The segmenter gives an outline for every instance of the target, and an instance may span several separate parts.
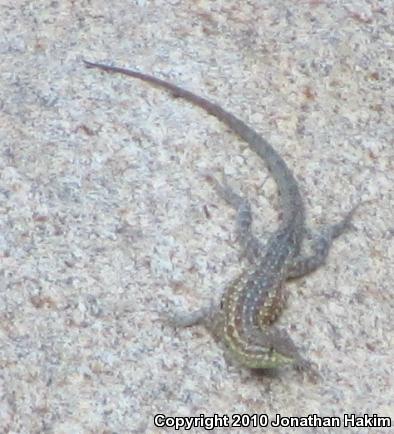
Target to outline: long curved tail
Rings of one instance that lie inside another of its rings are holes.
[[[293,175],[283,159],[267,141],[251,128],[242,121],[216,104],[189,91],[163,80],[150,75],[127,69],[98,63],[91,62],[84,60],[85,65],[90,68],[98,68],[105,71],[118,73],[140,79],[157,87],[166,89],[175,97],[180,97],[199,107],[214,116],[226,125],[242,139],[248,143],[251,149],[259,155],[263,160],[277,184],[279,192],[282,210],[282,226],[302,224],[303,220],[303,204],[297,183]]]

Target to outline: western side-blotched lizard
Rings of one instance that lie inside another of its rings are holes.
[[[85,66],[131,76],[170,91],[173,96],[182,98],[201,108],[221,121],[240,137],[247,142],[251,149],[263,159],[278,188],[282,218],[279,227],[270,237],[266,246],[262,245],[251,232],[252,217],[249,203],[230,189],[226,184],[222,185],[213,179],[216,189],[228,203],[237,209],[237,230],[239,239],[251,264],[224,292],[220,307],[208,309],[204,308],[179,321],[186,325],[204,323],[224,344],[231,356],[243,366],[254,369],[276,368],[290,363],[300,367],[305,367],[309,364],[302,359],[288,334],[273,325],[283,308],[286,299],[284,285],[287,280],[305,275],[316,269],[324,262],[333,240],[348,229],[355,207],[338,223],[326,226],[315,239],[311,256],[302,256],[301,247],[306,233],[303,201],[296,180],[285,162],[265,139],[239,119],[219,106],[191,92],[152,76],[131,70],[85,61]]]

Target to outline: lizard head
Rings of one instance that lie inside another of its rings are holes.
[[[268,330],[264,330],[263,334],[260,332],[248,337],[250,338],[248,349],[250,351],[247,357],[242,360],[243,364],[253,369],[275,369],[287,365],[297,365],[301,359],[295,346],[291,339],[286,332],[278,329],[274,327],[270,327]]]
[[[286,365],[293,365],[297,370],[306,372],[310,379],[315,382],[320,376],[320,375],[314,365],[301,357],[289,335],[285,332],[272,327],[265,337],[269,346],[269,351],[267,354],[267,360],[264,364],[263,368],[272,369],[279,368]]]

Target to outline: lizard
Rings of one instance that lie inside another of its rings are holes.
[[[310,256],[302,254],[302,246],[307,233],[304,205],[299,186],[291,170],[277,151],[259,134],[240,119],[209,100],[176,85],[153,76],[133,70],[84,60],[85,66],[136,78],[168,91],[175,97],[183,99],[214,116],[248,144],[250,148],[262,159],[276,183],[279,196],[279,206],[281,210],[281,221],[276,230],[270,235],[265,247],[251,231],[252,221],[251,207],[248,201],[233,191],[225,182],[221,184],[215,178],[208,177],[217,191],[237,212],[237,236],[251,265],[234,280],[223,293],[220,305],[204,307],[190,314],[177,316],[176,323],[187,327],[199,323],[204,324],[217,340],[222,342],[231,359],[246,368],[259,370],[274,369],[287,365],[293,365],[301,369],[309,369],[311,373],[315,373],[310,363],[301,356],[293,341],[287,332],[278,328],[273,324],[279,316],[285,305],[287,295],[284,288],[287,280],[307,275],[323,265],[328,254],[334,239],[350,228],[353,215],[359,204],[354,207],[337,223],[326,225],[314,239]]]

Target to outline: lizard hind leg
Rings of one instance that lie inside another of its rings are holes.
[[[209,174],[206,178],[213,186],[218,195],[237,212],[236,221],[236,236],[243,249],[243,254],[250,262],[254,262],[263,255],[263,245],[252,232],[252,227],[253,217],[250,202],[245,198],[236,193],[228,184],[224,178],[222,184]]]
[[[340,236],[346,231],[353,228],[352,221],[354,214],[360,205],[359,203],[355,206],[337,223],[325,226],[315,238],[312,248],[313,253],[309,256],[297,256],[293,261],[288,270],[288,278],[297,278],[308,274],[314,271],[324,263],[327,257],[334,240]]]

